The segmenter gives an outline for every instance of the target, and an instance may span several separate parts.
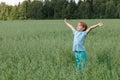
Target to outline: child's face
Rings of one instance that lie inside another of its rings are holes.
[[[82,23],[78,23],[77,30],[79,31],[83,31],[85,28],[80,24]]]

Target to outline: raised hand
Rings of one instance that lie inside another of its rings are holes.
[[[67,21],[67,19],[64,19],[65,24]]]
[[[102,27],[102,26],[105,24],[101,22],[97,24],[99,25],[98,26]]]

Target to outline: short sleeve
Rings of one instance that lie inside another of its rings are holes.
[[[77,30],[73,30],[73,34],[75,35],[76,31]]]
[[[86,36],[87,35],[87,31],[84,31],[84,35]]]

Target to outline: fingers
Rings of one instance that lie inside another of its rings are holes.
[[[66,18],[65,17],[64,22],[67,22]]]

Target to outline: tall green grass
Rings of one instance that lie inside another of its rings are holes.
[[[120,20],[114,19],[108,19],[99,20],[101,19],[96,19],[94,20],[83,20],[82,21],[86,22],[89,26],[95,24],[99,22],[104,22],[105,26],[100,28],[100,27],[95,29],[89,34],[88,35],[86,39],[85,45],[88,57],[88,68],[87,70],[82,72],[82,73],[77,70],[74,56],[74,52],[72,52],[73,36],[73,34],[68,27],[64,24],[63,20],[39,20],[17,21],[0,21],[0,80],[120,80],[120,24]],[[78,22],[82,20],[71,20],[69,22],[75,26],[77,25],[77,21]]]

